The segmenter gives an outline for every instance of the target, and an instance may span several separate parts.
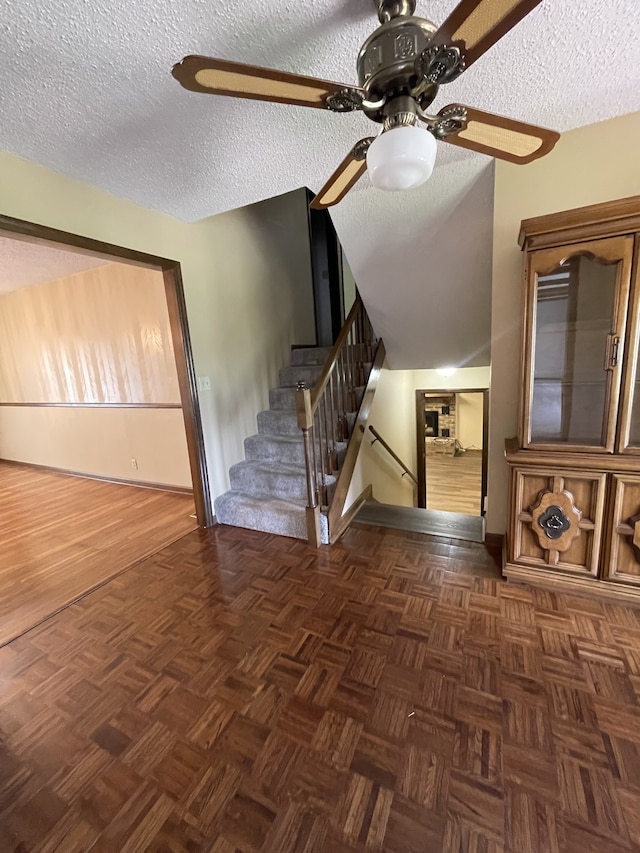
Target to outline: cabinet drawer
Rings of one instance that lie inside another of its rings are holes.
[[[560,572],[597,577],[600,554],[606,480],[606,473],[560,469],[515,467],[512,473],[512,498],[509,552],[509,561],[524,566],[555,572]]]
[[[640,475],[613,474],[612,479],[612,498],[611,521],[608,534],[609,538],[606,561],[604,567],[604,577],[609,580],[640,586]]]

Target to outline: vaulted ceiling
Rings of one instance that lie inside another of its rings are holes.
[[[338,115],[318,110],[200,95],[184,91],[170,75],[171,66],[188,53],[198,53],[355,83],[355,59],[360,46],[377,24],[373,0],[256,0],[246,3],[205,0],[92,0],[4,0],[0,42],[0,148],[177,218],[192,221],[307,185],[317,191],[355,141],[371,132],[371,125],[362,114]],[[489,158],[441,143],[435,175],[425,186],[404,195],[387,194],[369,187],[366,175],[333,214],[345,250],[374,319],[389,339],[392,367],[431,367],[443,362],[487,363],[486,346],[490,276],[491,171]],[[454,100],[562,131],[640,109],[640,4],[635,0],[546,0],[456,82],[441,91],[434,110]],[[418,1],[417,13],[440,23],[455,5],[454,0]],[[471,331],[468,345],[456,348],[441,332],[455,318]],[[431,328],[418,339],[419,318]]]

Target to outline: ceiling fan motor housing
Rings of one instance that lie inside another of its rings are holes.
[[[400,15],[385,22],[365,41],[358,55],[357,66],[359,85],[366,91],[366,99],[362,107],[363,112],[374,121],[383,122],[386,116],[384,105],[397,97],[411,95],[422,110],[428,109],[438,91],[438,84],[425,81],[416,89],[416,61],[438,29],[431,21],[413,16]]]

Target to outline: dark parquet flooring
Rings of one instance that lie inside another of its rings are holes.
[[[504,583],[484,546],[377,528],[353,527],[338,547],[314,551],[301,542],[230,528],[191,533],[0,649],[0,851],[127,853],[134,851],[361,853],[620,853],[640,850],[640,613],[630,607]]]

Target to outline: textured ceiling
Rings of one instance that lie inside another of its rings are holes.
[[[80,253],[66,251],[46,244],[34,243],[0,236],[0,294],[47,281],[51,281],[68,275],[102,266],[109,262]]]
[[[317,110],[195,94],[183,90],[170,75],[171,65],[187,53],[200,53],[355,83],[355,59],[360,45],[378,24],[372,0],[255,0],[251,4],[208,0],[91,0],[3,0],[0,33],[0,148],[189,222],[306,185],[317,190],[356,140],[370,134],[372,126],[362,114],[337,115]],[[640,109],[640,2],[629,0],[546,0],[457,81],[442,90],[433,109],[458,101],[562,131]],[[436,280],[443,280],[453,255],[458,253],[469,223],[480,233],[491,215],[476,184],[489,159],[442,143],[433,181],[413,193],[398,198],[370,188],[366,176],[333,217],[367,304],[389,317],[395,307],[392,300],[384,310],[378,303],[388,286],[378,270],[390,264],[387,236],[389,222],[401,234],[390,243],[404,248],[393,264],[396,279],[415,279],[415,245],[432,245],[428,268]],[[455,261],[457,276],[486,293],[490,246],[487,242],[480,265],[465,251]],[[441,22],[455,5],[454,0],[418,1],[417,13]],[[396,329],[389,352],[393,367],[417,356]],[[443,229],[442,218],[467,192],[470,204]]]

